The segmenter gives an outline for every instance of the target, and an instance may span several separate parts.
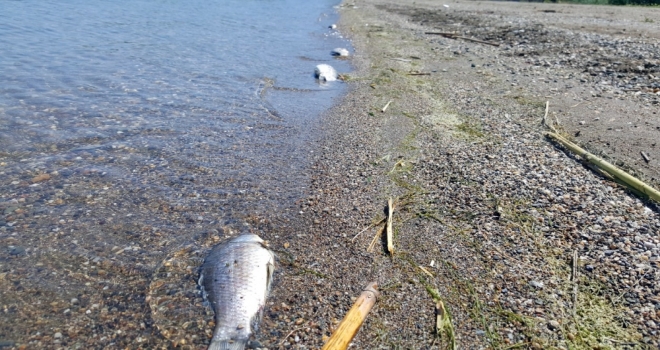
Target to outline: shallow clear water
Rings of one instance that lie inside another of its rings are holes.
[[[85,312],[97,298],[101,306],[111,304],[107,293],[133,301],[137,305],[107,307],[106,314],[145,305],[143,280],[150,280],[154,268],[164,257],[201,234],[215,232],[219,237],[240,229],[246,223],[267,226],[273,212],[290,207],[307,186],[308,146],[321,113],[330,107],[344,90],[340,82],[322,86],[312,77],[315,65],[326,62],[343,72],[349,69],[346,62],[331,59],[330,49],[349,45],[327,26],[337,18],[332,8],[337,0],[303,1],[152,1],[0,1],[0,299],[5,313],[0,312],[0,342],[74,346],[82,341],[53,337],[54,330],[86,324],[77,314],[93,318],[96,309]],[[114,344],[98,330],[88,336],[87,344]],[[72,297],[81,300],[78,305],[70,303]]]

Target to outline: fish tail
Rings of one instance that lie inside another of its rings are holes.
[[[244,350],[247,344],[247,340],[212,340],[211,344],[209,345],[208,350]]]

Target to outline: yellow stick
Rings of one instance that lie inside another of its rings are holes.
[[[378,296],[377,286],[377,282],[370,282],[345,316],[322,349],[323,350],[345,350],[357,333],[369,312],[375,303]]]
[[[654,200],[660,202],[660,192],[608,162],[595,156],[559,135],[554,133],[547,133],[547,136],[555,140],[578,155],[586,161],[595,165],[609,173],[622,181],[627,185],[640,192],[645,194]]]

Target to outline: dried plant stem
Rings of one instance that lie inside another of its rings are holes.
[[[386,231],[387,237],[387,246],[388,252],[392,255],[394,255],[393,231],[392,226],[392,221],[393,212],[394,208],[393,199],[390,197],[388,201],[388,208],[387,227]]]

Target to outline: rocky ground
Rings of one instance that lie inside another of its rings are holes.
[[[378,280],[382,295],[354,342],[355,349],[446,348],[453,335],[461,348],[656,348],[660,346],[660,275],[660,216],[657,205],[637,196],[583,165],[579,159],[544,137],[543,114],[549,100],[549,117],[565,136],[658,186],[657,140],[660,136],[659,78],[658,9],[599,7],[519,3],[450,2],[416,1],[363,0],[342,4],[340,30],[354,41],[356,71],[346,78],[352,92],[327,117],[308,197],[300,200],[299,215],[292,223],[296,230],[279,232],[273,242],[281,258],[280,274],[262,325],[260,342],[269,348],[319,348],[369,280]],[[385,217],[383,211],[389,197],[395,198],[395,254],[390,256],[377,236],[380,226],[370,228],[354,239],[359,232]],[[434,305],[440,298],[451,314],[453,324],[436,336]],[[452,32],[500,46],[434,35],[426,32]],[[641,151],[649,156],[650,162],[642,160]]]

